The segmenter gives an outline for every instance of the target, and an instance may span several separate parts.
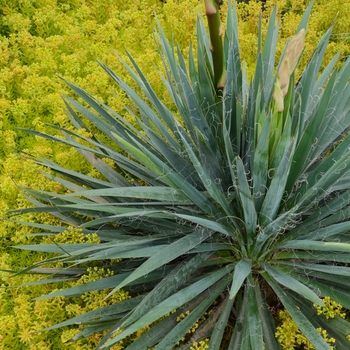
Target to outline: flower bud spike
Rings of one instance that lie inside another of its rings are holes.
[[[304,47],[305,35],[306,32],[304,28],[292,38],[287,47],[283,58],[278,71],[278,83],[282,91],[284,96],[287,94],[288,90],[290,76],[291,76],[296,68]]]
[[[286,96],[288,92],[290,81],[291,76],[295,70],[303,50],[304,46],[305,36],[306,32],[305,29],[302,29],[294,36],[288,44],[278,70],[274,93],[274,99],[277,105],[278,112],[282,112],[284,109],[284,96]]]

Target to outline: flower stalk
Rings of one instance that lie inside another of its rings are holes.
[[[210,38],[212,55],[214,67],[214,80],[216,88],[220,90],[224,87],[226,79],[226,72],[223,47],[222,38],[223,31],[220,17],[219,6],[214,0],[205,0],[205,6],[208,23]]]

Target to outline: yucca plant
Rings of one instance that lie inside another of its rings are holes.
[[[181,50],[168,43],[160,26],[156,35],[166,74],[160,78],[175,103],[167,107],[157,96],[135,61],[129,54],[131,65],[123,63],[143,94],[139,94],[101,62],[102,67],[133,102],[134,109],[126,109],[138,123],[133,125],[85,91],[69,82],[69,86],[84,102],[65,97],[68,116],[77,129],[97,128],[105,141],[56,127],[65,137],[60,138],[33,131],[28,132],[76,148],[105,178],[99,179],[66,169],[46,159],[36,159],[37,163],[54,171],[45,175],[67,189],[64,194],[23,189],[35,207],[11,211],[9,216],[33,212],[47,212],[59,218],[62,224],[81,228],[85,234],[97,233],[102,243],[78,244],[44,244],[21,246],[16,248],[54,253],[53,257],[18,273],[53,273],[52,277],[39,283],[47,283],[76,278],[98,262],[115,274],[101,280],[39,297],[76,296],[88,291],[110,289],[109,296],[122,288],[131,292],[131,299],[78,316],[47,329],[79,324],[85,327],[73,340],[105,331],[98,349],[108,349],[140,330],[141,337],[127,346],[127,350],[189,348],[194,341],[209,339],[209,349],[273,350],[281,348],[275,337],[274,311],[284,307],[317,350],[330,348],[316,328],[323,328],[336,340],[336,349],[349,349],[350,324],[342,318],[327,319],[317,314],[315,305],[323,305],[322,297],[328,296],[350,310],[350,220],[350,156],[348,131],[350,124],[350,58],[339,69],[335,67],[339,54],[320,72],[331,29],[324,34],[308,64],[296,81],[294,72],[302,50],[310,9],[309,5],[294,36],[287,44],[276,70],[275,62],[277,37],[276,10],[272,12],[263,45],[261,21],[259,25],[259,42],[255,74],[249,82],[240,57],[236,8],[229,5],[226,30],[223,42],[224,61],[221,70],[214,72],[218,56],[212,57],[210,41],[201,18],[197,25],[197,65],[193,48],[189,48],[189,60],[187,66]],[[65,227],[27,223],[42,230],[47,237],[61,232]],[[51,269],[43,266],[58,262],[64,267]],[[194,333],[188,333],[195,323],[197,328]]]

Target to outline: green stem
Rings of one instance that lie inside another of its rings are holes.
[[[223,88],[226,80],[226,71],[224,57],[222,38],[222,29],[219,8],[215,1],[216,0],[205,0],[206,16],[207,16],[211,45],[211,49],[214,67],[214,79],[215,85],[220,91]]]

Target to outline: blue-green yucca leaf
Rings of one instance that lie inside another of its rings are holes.
[[[283,197],[285,193],[285,188],[288,176],[290,169],[293,156],[295,144],[295,140],[291,139],[284,152],[283,157],[272,178],[270,185],[268,189],[260,212],[259,223],[260,226],[265,227],[275,220],[277,214]]]
[[[154,254],[143,264],[121,283],[116,286],[110,294],[112,294],[126,285],[140,277],[141,277],[175,259],[193,249],[212,235],[213,231],[206,229],[201,230],[193,232],[192,234],[189,234],[164,247]]]
[[[188,114],[188,120],[186,125],[191,134],[193,140],[198,144],[197,137],[197,128],[207,141],[209,146],[214,152],[218,150],[217,144],[218,140],[216,140],[215,135],[212,131],[208,122],[204,114],[201,109],[200,105],[201,101],[197,101],[189,80],[187,76],[183,70],[180,70],[180,76],[182,87],[184,91],[185,98],[183,101]]]
[[[148,237],[138,237],[118,238],[117,235],[112,242],[97,244],[99,243],[66,243],[44,244],[29,246],[31,245],[15,246],[20,249],[26,249],[29,247],[34,250],[52,253],[64,253],[72,259],[82,258],[86,256],[92,256],[100,251],[106,253],[112,249],[115,252],[123,252],[135,249],[135,247],[141,248],[145,246],[147,247],[155,245],[157,243],[171,242],[175,238],[169,238],[168,235],[162,235],[157,237],[153,236],[152,238]]]
[[[60,259],[56,257],[52,258],[50,258],[43,261],[38,262],[33,265],[20,270],[20,271],[15,272],[13,275],[14,276],[20,275],[28,273],[36,273],[36,271],[41,269],[40,266],[44,266],[51,263],[55,263],[59,262]],[[61,271],[65,270],[61,268]],[[58,272],[53,272],[56,273]]]
[[[274,79],[273,75],[274,73],[275,59],[276,53],[278,34],[279,26],[279,22],[276,26],[277,7],[274,7],[269,20],[269,23],[265,39],[264,46],[263,50],[261,54],[262,60],[262,76],[261,74],[262,83],[263,103],[268,104],[271,97],[274,86],[273,87]],[[260,76],[256,74],[255,78],[260,78]],[[259,34],[262,35],[262,33]]]
[[[276,26],[276,7],[270,17],[270,19],[264,47],[261,52],[261,47],[258,47],[258,56],[256,62],[256,67],[254,76],[250,84],[245,127],[245,131],[242,136],[246,136],[243,142],[243,147],[242,151],[244,164],[249,164],[249,168],[252,168],[253,156],[255,148],[255,135],[256,109],[261,110],[264,106],[268,106],[272,95],[274,79],[272,77],[275,58],[275,49],[277,45],[278,26]],[[260,20],[258,37],[260,42],[262,41],[262,33],[261,22]]]
[[[182,307],[155,325],[147,332],[139,337],[128,346],[125,350],[138,350],[144,348],[142,347],[149,348],[159,343],[163,339],[164,335],[169,333],[178,324],[177,320],[183,312],[186,312],[186,307]]]
[[[246,279],[251,273],[252,267],[252,263],[251,261],[246,259],[241,259],[237,264],[234,271],[229,297],[230,300],[234,299],[237,293],[241,288],[243,284]]]
[[[130,212],[130,207],[122,207],[117,205],[118,203],[115,205],[109,205],[105,203],[101,204],[64,204],[58,203],[54,200],[51,200],[51,206],[45,206],[37,207],[33,210],[32,208],[22,209],[16,211],[15,215],[28,213],[33,212],[37,213],[42,212],[53,213],[54,215],[58,209],[60,213],[71,212],[74,210],[76,214],[89,216],[92,217],[97,217],[101,215],[101,213],[115,214],[115,216],[108,216],[111,217],[122,217]],[[134,209],[136,215],[142,214],[145,216],[154,216],[158,211],[150,209],[152,210],[138,209]],[[165,214],[158,213],[157,217],[165,217]],[[56,209],[53,209],[52,205],[54,205]],[[171,205],[171,203],[168,204]]]
[[[305,128],[308,123],[309,116],[312,111],[313,103],[309,103],[312,99],[318,96],[319,92],[313,90],[315,81],[320,69],[321,64],[323,60],[326,48],[333,29],[332,26],[323,36],[321,40],[320,40],[316,49],[306,68],[304,70],[296,86],[296,94],[300,95],[301,103],[300,110],[295,109],[295,112],[302,115],[302,120],[300,126],[301,130],[305,130]],[[300,136],[304,133],[299,134]]]
[[[49,279],[40,280],[32,282],[24,283],[17,286],[20,287],[26,287],[30,286],[47,284],[54,283],[58,283],[66,281],[74,281],[78,279],[78,278],[86,273],[86,270],[84,269],[80,269],[81,272],[74,275],[70,277],[67,277],[61,276]],[[54,271],[50,271],[49,273],[54,275]],[[13,271],[5,271],[8,272],[15,272]]]
[[[268,273],[262,273],[263,277],[269,284],[281,301],[286,309],[290,314],[293,319],[299,328],[307,337],[310,342],[314,345],[316,349],[325,350],[329,350],[329,346],[320,334],[311,323],[303,313],[303,311],[296,307],[295,303],[270,276]]]
[[[310,240],[292,240],[284,242],[280,244],[278,244],[278,248],[285,248],[309,250],[324,251],[328,251],[349,252],[350,250],[350,244],[348,243],[325,242],[320,242],[309,239]]]
[[[171,331],[178,323],[178,319],[189,313],[210,295],[211,290],[207,290],[194,299],[190,302],[183,306],[178,309],[169,316],[155,324],[150,330],[135,341],[126,348],[129,350],[138,350],[144,346],[150,346],[155,345],[163,339],[164,335]],[[187,343],[179,348],[179,350],[183,348],[188,348],[188,345],[192,343],[192,337]],[[206,337],[199,334],[199,340],[203,339]],[[213,312],[209,317],[204,323],[204,324],[212,317]],[[196,330],[194,337],[199,333]],[[203,323],[198,330],[203,326]],[[194,338],[193,341],[197,341]]]
[[[319,174],[324,174],[333,166],[335,162],[341,162],[341,157],[348,153],[348,146],[350,139],[350,134],[343,139],[343,140],[333,151],[331,154],[327,155],[317,163],[315,165],[307,174],[307,181],[302,182],[299,188],[294,191],[293,195],[296,197],[304,194],[309,189],[315,186],[315,185],[319,179]],[[338,183],[341,178],[340,175],[336,177]]]
[[[190,330],[193,325],[205,312],[209,308],[219,295],[223,291],[227,285],[227,279],[223,279],[220,283],[217,283],[215,287],[207,298],[202,302],[183,320],[170,332],[169,332],[155,348],[155,350],[170,349],[175,346],[178,341]]]
[[[81,228],[87,228],[93,230],[102,225],[112,224],[109,229],[113,229],[113,225],[119,225],[117,224],[138,228],[146,232],[150,231],[160,233],[165,233],[169,227],[164,220],[163,222],[162,219],[169,216],[157,210],[144,211],[144,210],[137,209],[135,210],[129,210],[129,217],[127,217],[126,213],[117,215],[99,215],[103,218],[93,219],[92,220],[79,223]],[[152,219],[153,217],[157,218],[157,222],[160,227],[152,227]],[[174,227],[170,227],[170,231],[174,229]],[[181,229],[179,232],[183,232]]]
[[[40,209],[46,206],[42,202],[42,198],[44,201],[48,199],[47,203],[51,203],[52,206],[55,206],[56,200],[50,201],[50,196],[42,195],[34,190],[33,192],[29,194],[23,193],[23,195],[28,201],[35,206],[29,209],[17,210],[17,214],[21,214],[23,210],[23,212],[36,212],[36,211],[40,212]],[[78,216],[74,216],[70,214],[66,215],[61,211],[57,209],[52,212],[50,208],[50,213],[57,218],[63,222],[67,225],[70,225],[76,227],[82,224],[82,220]],[[58,204],[63,204],[60,200]]]
[[[83,149],[76,147],[77,151],[85,157],[91,165],[93,165],[107,180],[116,185],[128,187],[131,186],[131,183],[115,170],[105,162],[96,156],[94,152]],[[62,133],[68,141],[74,141],[70,135],[77,137],[78,135],[68,132],[64,130],[61,130]],[[104,153],[103,150],[100,150],[100,157]],[[94,140],[97,142],[99,140]]]
[[[314,232],[321,228],[326,227],[325,228],[333,224],[347,220],[350,218],[350,192],[347,191],[341,194],[337,193],[336,194],[333,200],[328,201],[318,208],[315,212],[294,228],[293,228],[287,233],[280,237],[280,241],[296,238],[305,235],[309,232]]]
[[[193,46],[192,42],[191,41],[189,48],[188,56],[189,64],[188,63],[189,69],[189,76],[191,83],[191,84],[196,95],[197,100],[201,100],[201,92],[199,86],[199,79],[195,61]]]
[[[79,130],[80,129],[84,129],[88,132],[90,132],[90,130],[86,124],[78,115],[71,105],[67,102],[70,98],[69,96],[63,95],[62,98],[65,105],[65,109],[64,110],[69,119],[75,128]]]
[[[206,170],[196,156],[190,145],[187,144],[185,138],[183,138],[183,142],[187,152],[199,176],[200,176],[204,186],[207,190],[210,196],[216,203],[220,205],[227,217],[233,217],[234,213],[223,194],[215,183],[215,180],[210,177]]]
[[[150,172],[150,175],[158,179],[172,187],[176,187],[169,177],[167,176],[166,171],[171,171],[166,164],[162,162],[162,160],[158,158],[154,155],[153,157],[152,153],[148,149],[144,147],[139,144],[135,146],[128,142],[124,139],[120,138],[116,135],[115,136],[118,141],[129,153],[133,155],[138,162],[146,165]],[[156,164],[157,163],[163,163],[163,167]]]
[[[343,125],[343,120],[344,115],[342,110],[339,110],[338,104],[339,100],[342,96],[342,92],[335,95],[338,97],[331,97],[334,93],[334,89],[338,89],[337,84],[338,75],[336,70],[330,77],[324,89],[321,93],[319,104],[315,108],[313,112],[315,116],[308,126],[309,129],[316,131],[315,136],[316,140],[312,139],[313,134],[309,135],[311,141],[315,142],[315,146],[311,148],[308,157],[309,162],[312,164],[317,157],[326,149],[327,149],[329,144],[333,142],[337,137],[343,133],[347,126],[348,121],[346,119]],[[342,91],[345,86],[339,86],[339,90]],[[317,125],[322,119],[323,123]],[[326,114],[327,118],[321,115]],[[305,131],[305,135],[308,135],[307,131]],[[333,122],[335,118],[336,123]]]
[[[194,203],[189,200],[187,196],[180,190],[169,187],[152,186],[148,187],[143,187],[140,186],[136,187],[129,188],[121,187],[117,187],[105,189],[84,190],[77,192],[68,194],[64,196],[64,198],[75,197],[83,197],[90,196],[88,197],[101,196],[121,198],[132,198],[137,199],[141,201],[146,200],[161,201],[169,203],[177,203],[183,205]]]
[[[184,261],[176,266],[144,299],[134,310],[133,312],[123,324],[122,326],[125,327],[131,324],[160,302],[179,289],[186,281],[193,272],[207,259],[208,259],[212,252],[206,252],[195,255],[194,257],[188,258]]]
[[[127,127],[137,134],[142,138],[142,134],[129,123],[125,121],[121,118],[113,111],[113,116],[107,111],[111,110],[106,105],[92,97],[89,93],[77,86],[71,83],[67,82],[70,88],[78,94],[85,101],[103,117],[103,119],[97,116],[88,109],[72,99],[66,98],[67,102],[71,104],[75,108],[86,118],[92,122],[96,127],[115,142],[116,141],[111,133],[112,131],[117,134],[129,140],[128,134],[126,131]],[[121,123],[121,119],[123,122]]]
[[[82,185],[88,186],[90,188],[98,188],[113,187],[113,185],[109,182],[102,180],[86,175],[82,174],[78,172],[67,169],[47,160],[36,160],[35,163],[42,166],[52,169],[55,173],[63,175],[63,176],[81,184]]]
[[[296,150],[294,156],[294,165],[293,170],[290,174],[287,185],[288,192],[290,192],[293,186],[304,169],[310,166],[311,159],[307,159],[313,144],[316,140],[320,126],[322,125],[322,118],[326,117],[321,113],[316,115],[314,108],[307,113],[306,108],[310,108],[309,100],[315,99],[319,100],[318,96],[320,92],[317,91],[312,94],[310,93],[320,67],[329,38],[331,34],[331,30],[329,30],[319,43],[318,48],[315,52],[307,67],[304,71],[297,85],[295,93],[300,99],[300,105],[296,104],[301,108],[295,108],[294,111],[293,119],[297,119],[301,118],[299,125],[299,130]]]
[[[99,280],[74,287],[55,292],[35,298],[35,300],[39,300],[57,297],[59,296],[70,297],[74,297],[79,296],[87,292],[110,289],[121,282],[133,272],[131,271],[129,272],[125,272],[118,275],[103,278]],[[142,277],[134,282],[133,285],[144,284],[150,281],[154,281],[158,282],[161,277],[165,274],[169,273],[174,268],[170,267],[166,267],[157,270],[150,273],[146,276]]]
[[[104,317],[111,316],[116,318],[114,319],[119,319],[118,315],[122,315],[126,312],[130,311],[140,303],[145,296],[136,296],[136,297],[111,305],[95,310],[91,311],[62,322],[46,328],[42,329],[41,331],[49,330],[71,325],[78,324],[87,324],[95,322],[104,318]]]
[[[219,136],[215,132],[215,125],[220,122],[220,116],[219,112],[221,105],[218,97],[216,93],[216,87],[214,86],[212,65],[211,64],[212,56],[209,47],[209,39],[206,32],[202,18],[199,17],[196,28],[198,41],[197,44],[197,57],[200,57],[197,64],[198,66],[198,72],[197,76],[198,88],[200,93],[197,100],[205,103],[202,106],[207,113],[207,120],[212,130],[213,134]]]
[[[127,137],[127,133],[125,131],[126,126],[139,135],[141,134],[133,127],[132,127],[124,121],[122,122],[117,118],[108,113],[108,107],[101,102],[96,102],[96,108],[98,113],[103,113],[103,119],[81,104],[68,96],[64,98],[66,106],[68,106],[72,109],[74,108],[85,118],[89,121],[103,133],[108,136],[111,140],[115,142],[113,135],[112,136],[111,131],[120,134],[125,137]],[[78,120],[79,126],[81,123],[85,129],[86,127],[82,120],[80,119],[76,113],[73,119]],[[88,93],[81,89],[81,94],[86,94]],[[72,134],[74,133],[68,132],[66,129],[66,133]],[[94,141],[98,141],[94,137]],[[88,127],[86,130],[89,131]],[[80,135],[75,135],[78,137]],[[81,126],[78,128],[81,129]],[[72,114],[72,112],[69,113]]]
[[[211,150],[203,135],[202,135],[198,129],[196,130],[198,137],[198,145],[199,159],[203,168],[208,174],[208,175],[221,191],[230,187],[230,180],[228,179],[225,171],[225,167],[222,159],[221,154],[216,153]]]
[[[186,76],[190,76],[189,75],[187,67],[184,56],[181,49],[179,45],[177,44],[176,46],[177,58],[179,66],[179,68],[183,71]]]
[[[37,206],[36,207],[10,210],[8,213],[8,217],[19,215],[27,213],[37,212],[41,212],[45,211],[45,207],[49,212],[55,212],[54,206],[58,206],[73,205],[77,204],[83,205],[90,205],[94,203],[87,200],[83,200],[79,198],[66,199],[64,195],[59,195],[52,192],[44,191],[34,191],[28,188],[23,190],[23,195],[30,201]],[[104,203],[109,203],[102,198],[96,197],[95,202]],[[60,211],[63,212],[64,210]]]
[[[234,52],[233,45],[230,44],[228,53],[229,57],[227,67],[227,79],[223,93],[223,132],[222,130],[226,152],[227,154],[229,148],[231,148],[235,155],[240,154],[241,146],[241,128],[243,121],[242,114],[243,116],[244,106],[242,106],[242,89],[237,82],[237,72],[234,70],[238,68],[234,66]],[[230,165],[234,156],[231,156],[228,160]],[[229,142],[226,141],[228,137]]]
[[[277,169],[280,164],[285,156],[286,151],[290,145],[292,140],[294,140],[294,146],[296,142],[295,139],[298,136],[292,134],[292,122],[290,116],[291,115],[287,115],[285,121],[283,121],[283,117],[280,113],[276,116],[273,112],[272,119],[275,119],[275,123],[271,123],[271,131],[276,127],[273,137],[270,141],[269,148],[269,170],[273,172],[274,169]],[[273,174],[269,174],[270,181],[273,178]],[[293,168],[290,165],[289,168]],[[268,185],[271,183],[268,181]]]
[[[240,46],[238,36],[238,21],[236,7],[236,3],[232,5],[229,1],[229,9],[227,15],[227,20],[225,36],[224,41],[224,49],[227,62],[227,80],[226,84],[231,81],[233,82],[235,92],[244,91],[243,86],[242,68],[242,64],[240,54]],[[229,76],[229,71],[231,75]],[[224,99],[225,101],[225,94]]]
[[[179,149],[179,145],[171,134],[168,130],[166,126],[144,100],[138,96],[136,92],[129,87],[126,83],[111,70],[100,62],[100,64],[105,70],[129,96],[137,105],[144,118],[149,119],[156,127],[160,132],[163,137],[168,141],[170,145],[176,149]],[[167,126],[173,129],[176,125],[173,116],[171,119],[169,111],[162,109],[160,111],[169,125]],[[139,73],[142,77],[141,72],[140,70]],[[157,104],[156,107],[161,108]],[[154,96],[153,100],[157,98]]]
[[[90,262],[95,260],[112,259],[128,259],[126,258],[132,259],[139,258],[150,257],[166,247],[167,247],[167,244],[159,244],[157,245],[144,247],[131,249],[129,250],[121,251],[118,248],[114,249],[109,249],[100,253],[93,254],[86,258],[76,259],[74,256],[74,261],[79,264],[86,262]],[[73,258],[68,259],[73,261]]]
[[[173,42],[172,42],[170,46],[168,40],[165,35],[161,25],[156,17],[157,29],[155,35],[158,40],[155,42],[159,44],[158,49],[160,57],[163,59],[164,66],[169,73],[171,72],[171,75],[177,86],[179,82],[179,78],[178,65],[176,61]],[[171,81],[171,79],[168,80]]]
[[[292,210],[285,212],[277,217],[277,218],[264,228],[260,228],[260,229],[256,236],[255,241],[254,248],[251,255],[252,259],[257,259],[262,262],[265,258],[265,257],[275,253],[274,249],[276,245],[274,245],[276,238],[280,237],[284,237],[284,231],[286,227],[292,226],[295,220],[296,215],[294,208]]]
[[[169,163],[171,167],[177,171],[180,176],[188,181],[191,185],[203,190],[205,189],[199,177],[192,164],[184,156],[183,149],[180,153],[176,151],[172,148],[155,132],[150,127],[146,131],[149,137],[151,145],[160,152],[166,159]],[[183,131],[175,133],[179,136],[180,133],[183,133]]]
[[[338,183],[339,179],[349,171],[350,165],[350,152],[348,152],[339,159],[339,161],[332,165],[312,187],[308,189],[302,197],[298,199],[297,205],[300,212],[308,209],[316,203],[320,202],[325,199],[332,188],[334,186]],[[345,187],[341,190],[348,189],[348,187]]]
[[[314,271],[317,271],[330,274],[333,275],[337,275],[341,276],[348,277],[350,276],[350,268],[348,267],[343,266],[325,265],[319,264],[297,263],[297,261],[294,265],[292,262],[279,262],[279,266],[280,265],[294,266],[295,268],[304,269],[306,270],[305,273],[307,273],[307,270]]]
[[[259,309],[260,305],[258,305],[255,290],[255,285],[257,282],[250,275],[247,280],[248,280],[247,288],[248,300],[248,313],[247,317],[249,324],[250,336],[251,350],[264,350],[265,348],[263,338],[263,329],[262,325],[263,321],[260,317]]]
[[[228,167],[230,172],[232,184],[236,184],[236,175],[234,169],[234,165],[236,156],[237,152],[236,154],[237,149],[235,150],[234,151],[234,146],[231,142],[231,139],[229,133],[230,127],[231,129],[230,122],[230,115],[226,118],[225,119],[223,123],[223,135],[225,147],[227,162]],[[226,121],[228,121],[228,125],[226,125]],[[225,112],[224,110],[225,115],[226,117],[226,110]],[[227,113],[228,114],[230,114],[230,112]]]
[[[251,349],[250,340],[250,335],[249,324],[247,315],[248,311],[248,294],[245,288],[240,294],[240,304],[234,330],[229,343],[228,349]],[[242,296],[242,292],[243,294],[243,299]]]
[[[203,101],[196,100],[189,79],[183,70],[176,61],[174,51],[169,45],[160,27],[159,29],[159,39],[162,49],[161,55],[163,58],[165,67],[168,77],[168,81],[167,86],[172,97],[177,107],[180,112],[188,130],[192,136],[192,140],[196,141],[196,138],[194,126],[196,126],[203,134],[207,136],[211,133],[210,128],[205,117],[201,112],[199,105]],[[209,139],[212,146],[216,143],[212,135]],[[166,62],[169,66],[170,70],[166,67]],[[174,84],[172,81],[174,78]],[[197,120],[193,118],[199,118]],[[212,148],[216,150],[216,147]]]
[[[155,178],[150,176],[149,171],[143,166],[117,152],[100,142],[78,135],[67,130],[58,128],[58,129],[64,131],[63,132],[88,142],[95,147],[94,149],[87,147],[80,147],[78,143],[73,142],[79,151],[84,150],[100,156],[109,158],[113,160],[123,169],[146,182],[155,185],[159,182]],[[81,182],[82,184],[91,188],[111,187],[115,186],[115,184],[85,175],[77,172],[71,171],[47,160],[36,160],[35,162],[40,165],[47,167],[69,178],[73,179],[77,182]],[[57,138],[56,141],[69,144],[70,141]],[[45,137],[44,135],[39,135]]]
[[[257,148],[254,154],[253,173],[253,196],[255,203],[256,212],[260,212],[263,201],[265,196],[266,190],[266,186],[268,181],[269,159],[269,154],[268,150],[269,142],[269,136],[271,115],[269,115],[264,122],[259,138],[257,142]]]
[[[350,333],[350,323],[347,321],[338,316],[334,318],[326,321],[323,318],[319,319],[320,326],[325,329],[327,330],[328,334],[332,337],[337,339],[337,343],[340,347],[345,349],[348,345],[349,339],[348,341],[348,337]]]
[[[233,267],[226,267],[219,270],[181,290],[163,301],[139,319],[135,323],[128,327],[110,341],[101,347],[102,349],[107,348],[116,343],[121,339],[132,333],[140,328],[140,326],[149,324],[189,301],[196,297],[201,293],[209,288],[214,284],[221,279],[231,271]]]
[[[336,279],[332,279],[331,275],[318,272],[316,273],[311,273],[310,276],[299,273],[296,277],[305,284],[318,291],[324,295],[328,296],[342,305],[349,310],[350,304],[350,300],[349,285],[343,284],[342,285],[342,281],[346,279],[343,277],[336,276]],[[329,285],[331,281],[331,286]]]
[[[180,189],[192,200],[194,204],[201,208],[210,215],[219,218],[224,216],[219,209],[207,198],[200,192],[190,184],[186,180],[181,178],[178,174],[171,169],[164,163],[155,156],[152,155],[145,150],[144,151],[148,155],[144,155],[138,148],[132,146],[121,139],[120,140],[121,142],[143,160],[146,160],[148,165],[152,167],[154,170],[159,172],[159,176],[166,179],[173,188]],[[226,199],[222,198],[222,203],[226,206]],[[149,159],[150,156],[153,159]],[[209,178],[209,184],[211,181]],[[222,197],[221,193],[219,196]],[[183,137],[183,142],[185,139]]]
[[[311,301],[316,304],[323,306],[324,304],[314,291],[311,290],[307,287],[292,277],[282,271],[276,267],[271,266],[267,264],[260,264],[263,268],[273,279],[279,283],[303,296]]]
[[[326,240],[327,241],[335,236],[335,237],[341,234],[349,232],[350,226],[350,222],[341,222],[343,223],[332,224],[334,225],[329,224],[328,226],[323,228],[319,228],[315,231],[311,230],[303,235],[299,235],[298,239],[309,239],[311,236],[314,240],[318,241],[322,241]]]
[[[349,124],[348,117],[350,112],[346,106],[346,101],[348,101],[350,97],[350,87],[342,74],[349,76],[350,74],[350,64],[348,64],[347,70],[341,73],[333,74],[328,82],[326,87],[323,92],[322,101],[315,113],[326,113],[327,117],[323,123],[319,131],[319,135],[317,137],[318,147],[313,148],[309,158],[313,159],[317,158],[319,155],[324,154],[344,137],[349,128]]]
[[[314,87],[313,86],[314,91],[319,91],[320,95],[321,94],[329,78],[333,72],[336,65],[340,56],[340,52],[338,52],[327,65],[320,75],[318,76],[316,81]],[[311,109],[314,109],[315,107],[319,102],[320,101],[317,100],[310,102],[312,105]]]
[[[225,303],[222,305],[224,306],[223,310],[220,314],[220,316],[216,323],[212,334],[211,335],[209,344],[209,348],[213,350],[219,350],[224,334],[225,329],[227,325],[232,309],[235,300],[233,299],[226,298]]]
[[[241,207],[244,214],[244,220],[246,243],[249,251],[252,247],[254,238],[257,224],[257,214],[253,198],[250,190],[243,163],[241,159],[237,157],[236,159],[237,187],[237,192],[239,196],[241,203]]]
[[[302,29],[304,28],[307,29],[308,25],[309,18],[311,13],[314,2],[314,0],[311,0],[308,5],[300,21],[297,29],[296,32],[297,33]]]
[[[30,226],[43,230],[48,230],[52,232],[53,233],[57,233],[64,232],[66,229],[66,227],[62,226],[57,226],[53,225],[45,224],[34,222],[27,222],[19,220],[11,220],[12,222],[28,226]]]
[[[101,249],[96,244],[88,243],[82,243],[78,244],[78,243],[74,244],[70,243],[68,244],[59,244],[61,245],[51,244],[21,245],[14,246],[15,248],[20,249],[26,250],[37,251],[52,253],[67,253],[74,252],[78,249],[80,249],[88,247],[96,247],[97,249]]]
[[[142,89],[152,104],[152,105],[158,112],[162,117],[162,119],[171,130],[173,130],[177,127],[179,123],[176,119],[172,113],[161,101],[155,93],[146,78],[137,64],[131,55],[127,51],[128,57],[133,65],[137,72],[140,77],[140,81],[136,75],[130,67],[118,56],[118,57],[122,62],[127,69],[129,73]],[[178,144],[174,141],[172,137],[167,139],[174,148],[178,150]],[[100,62],[103,68],[107,69],[107,71],[113,75],[113,72],[107,67]],[[165,136],[162,134],[163,138]]]
[[[214,231],[214,232],[218,232],[223,234],[229,236],[235,237],[236,235],[235,228],[230,227],[226,227],[218,222],[211,220],[210,220],[196,216],[192,216],[183,214],[177,214],[175,215],[179,217],[189,221],[200,225]]]
[[[129,235],[135,233],[132,227],[125,228],[117,227],[108,227],[108,225],[103,228],[101,228],[96,232],[96,230],[83,229],[80,231],[84,234],[88,234],[96,233],[100,239],[105,242],[111,241],[115,241],[117,239],[122,239],[129,238]],[[32,222],[26,222],[18,220],[10,220],[13,222],[23,225],[34,227],[40,230],[49,230],[49,232],[41,232],[29,234],[28,236],[53,236],[56,234],[64,232],[68,228],[64,226],[59,226],[49,225]],[[180,227],[175,225],[169,228],[165,234],[176,231]],[[182,224],[180,232],[188,232]],[[15,212],[19,214],[21,213],[21,209]],[[30,208],[33,210],[29,212],[35,212],[35,208]],[[164,226],[162,230],[164,233]],[[58,273],[57,271],[52,273]]]
[[[193,310],[193,308],[201,302],[204,297],[200,297],[187,305],[180,308],[175,312],[158,323],[153,326],[148,332],[142,335],[126,348],[126,350],[139,350],[143,347],[150,347],[155,345],[163,339],[164,335],[168,334],[178,325],[178,321],[179,317],[185,313]]]
[[[95,149],[85,146],[71,138],[69,140],[67,139],[58,138],[58,137],[50,135],[35,131],[36,130],[31,130],[23,128],[20,128],[20,130],[24,131],[33,135],[45,138],[51,141],[59,142],[72,147],[77,148],[91,152],[98,154],[102,156],[106,154],[102,153]],[[69,131],[64,130],[67,132]],[[73,135],[76,136],[76,134]],[[65,129],[60,129],[63,130]]]
[[[311,261],[314,260],[327,262],[327,261],[331,262],[335,261],[335,259],[341,263],[349,263],[350,261],[350,255],[348,254],[341,253],[337,252],[313,252],[312,256],[308,252],[304,251],[284,251],[273,255],[275,260],[281,259],[285,261],[288,261],[288,259],[295,259],[302,260],[306,259]]]
[[[263,330],[264,343],[266,349],[277,350],[281,350],[281,346],[277,340],[275,336],[276,330],[275,322],[270,311],[267,303],[265,298],[263,298],[262,291],[259,283],[255,283],[255,296],[258,307],[258,310],[261,322],[261,326]]]
[[[114,183],[121,186],[127,187],[131,186],[131,183],[129,182],[111,167],[91,152],[84,150],[82,150],[78,149],[79,152],[87,159],[89,163],[95,167],[106,179],[112,183]]]
[[[89,337],[97,333],[101,333],[114,326],[115,324],[115,320],[108,321],[99,323],[96,325],[94,324],[88,325],[79,333],[70,339],[70,342],[72,342]]]
[[[115,284],[123,280],[127,276],[132,272],[127,272],[120,275],[104,278],[100,280],[93,282],[88,283],[83,285],[62,290],[62,291],[55,292],[45,295],[36,298],[36,300],[40,300],[44,299],[53,298],[58,296],[71,297],[79,296],[87,292],[99,290],[103,290],[108,288],[112,288]]]

